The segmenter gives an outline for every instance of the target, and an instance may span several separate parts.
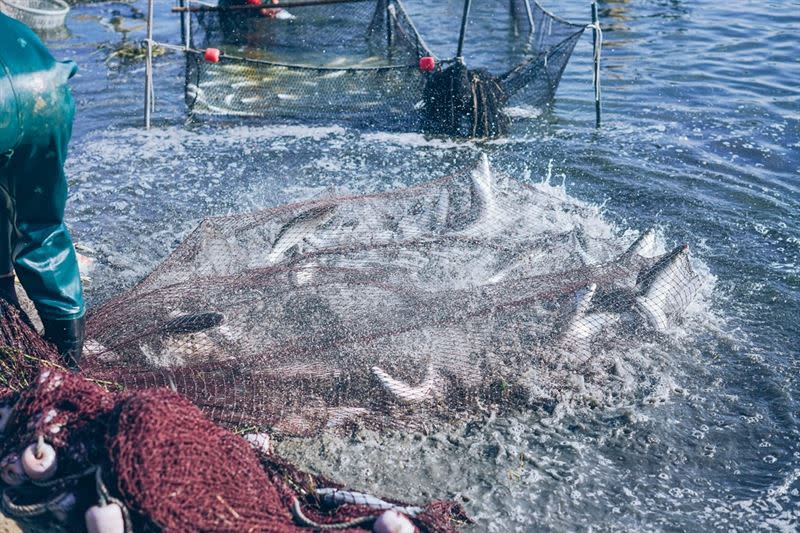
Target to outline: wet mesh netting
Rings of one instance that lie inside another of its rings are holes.
[[[303,473],[270,453],[266,434],[256,434],[244,439],[210,422],[199,409],[177,393],[164,388],[113,394],[83,377],[52,368],[43,371],[23,390],[0,389],[0,512],[24,525],[26,531],[78,531],[126,533],[136,531],[247,531],[286,532],[318,530],[328,527],[346,531],[369,529],[378,521],[393,519],[429,532],[453,532],[457,524],[469,523],[461,508],[452,502],[434,501],[423,508],[347,490],[324,478]],[[16,317],[3,314],[3,321],[13,322]]]
[[[539,105],[552,98],[573,49],[585,28],[550,15],[533,0],[512,0],[508,2],[476,2],[468,26],[491,27],[491,38],[468,39],[465,56],[471,69],[471,58],[492,58],[488,64],[476,63],[477,70],[451,84],[447,71],[462,64],[450,58],[455,50],[455,39],[439,50],[430,50],[414,24],[405,5],[399,0],[365,0],[281,9],[242,9],[221,2],[222,11],[198,11],[188,17],[191,39],[187,57],[186,102],[193,114],[231,115],[323,121],[350,121],[356,124],[395,129],[423,129],[436,133],[486,136],[500,132],[474,124],[480,116],[493,121],[506,103]],[[451,32],[456,40],[458,15],[432,8],[420,12],[420,18],[441,18],[441,24],[429,24],[436,33]],[[218,62],[206,61],[204,50],[211,47],[223,50]],[[419,62],[423,58],[435,58],[438,52],[446,55],[434,63]]]
[[[232,428],[255,427],[302,435],[357,423],[376,428],[396,426],[422,428],[463,418],[490,405],[502,409],[536,408],[557,400],[568,391],[599,392],[628,377],[614,347],[645,343],[670,330],[692,300],[699,286],[684,245],[666,254],[656,254],[653,231],[645,231],[625,250],[612,239],[588,239],[581,227],[570,227],[561,201],[553,193],[492,172],[485,159],[476,168],[409,189],[382,194],[321,198],[255,213],[206,219],[148,278],[90,314],[84,368],[87,375],[135,390],[157,385],[172,388],[195,402],[215,421]]]
[[[187,52],[187,103],[194,114],[244,115],[277,118],[311,118],[322,121],[344,118],[358,122],[384,121],[388,124],[412,111],[419,98],[423,81],[417,59],[429,53],[400,4],[380,0],[301,7],[290,14],[295,18],[265,17],[259,11],[198,13],[191,18],[193,41],[202,48],[216,47],[225,52],[218,63],[207,62],[201,52]]]

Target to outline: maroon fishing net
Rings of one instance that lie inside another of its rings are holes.
[[[55,348],[45,341],[30,325],[30,320],[24,312],[0,298],[0,314],[3,318],[0,322],[0,394],[7,394],[21,391],[30,385],[42,366],[58,366],[59,358]]]
[[[22,391],[4,390],[0,402],[3,439],[0,446],[3,514],[18,520],[28,530],[51,531],[83,531],[85,510],[116,506],[125,531],[252,531],[287,532],[331,527],[345,531],[369,529],[384,512],[391,509],[408,516],[421,531],[453,531],[456,524],[468,521],[459,505],[441,500],[422,508],[346,490],[332,482],[302,472],[248,443],[245,439],[210,422],[200,410],[175,392],[165,389],[112,393],[86,378],[56,369],[45,369]],[[24,455],[38,447],[52,451],[54,470],[47,478],[37,478],[26,469]],[[2,322],[18,323],[15,315],[7,314]]]

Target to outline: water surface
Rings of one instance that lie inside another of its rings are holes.
[[[621,239],[626,231],[656,227],[665,246],[689,242],[711,288],[683,326],[684,343],[667,353],[655,346],[639,355],[650,358],[659,388],[599,410],[577,409],[552,419],[539,413],[499,418],[427,436],[397,433],[281,443],[280,451],[304,465],[360,488],[411,500],[434,497],[461,497],[483,531],[665,529],[797,530],[800,519],[799,337],[800,297],[800,86],[799,2],[609,0],[599,3],[606,43],[603,52],[604,124],[595,129],[588,32],[579,44],[552,106],[516,122],[509,138],[480,143],[429,139],[415,133],[360,132],[342,125],[186,124],[182,99],[183,61],[173,52],[157,60],[155,129],[142,131],[143,63],[106,64],[108,52],[123,36],[111,18],[119,15],[131,41],[143,38],[141,2],[76,5],[66,22],[70,33],[47,41],[58,57],[75,59],[82,69],[73,84],[78,110],[68,169],[72,183],[68,217],[77,239],[92,249],[100,266],[88,298],[93,305],[136,281],[162,259],[200,218],[212,214],[241,212],[320,194],[332,187],[357,191],[397,188],[444,174],[486,152],[498,169],[534,183],[546,178],[564,193],[596,207]],[[158,4],[156,38],[177,43],[179,26],[166,1]],[[588,4],[572,0],[548,5],[567,19],[588,22]],[[442,55],[458,24],[455,18],[428,23],[428,33],[440,26]],[[430,11],[421,0],[407,2],[417,18]]]

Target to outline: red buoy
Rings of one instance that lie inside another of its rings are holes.
[[[435,58],[430,56],[424,56],[419,59],[419,70],[426,72],[432,72],[435,68],[436,65]]]
[[[249,5],[261,5],[263,1],[259,0],[246,0],[246,3]]]
[[[207,48],[204,53],[204,59],[209,62],[214,63],[218,63],[220,59],[221,53],[220,49],[214,48]]]

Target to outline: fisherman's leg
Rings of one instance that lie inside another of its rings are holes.
[[[37,329],[20,304],[15,285],[15,276],[12,258],[15,214],[14,213],[13,189],[10,184],[4,169],[0,165],[0,274],[0,298],[17,308],[19,316],[33,331]]]
[[[72,368],[77,368],[84,340],[85,310],[77,259],[71,237],[64,223],[64,212],[67,196],[67,184],[63,169],[71,129],[73,106],[68,90],[65,95],[66,115],[51,124],[47,131],[41,131],[17,150],[11,163],[11,177],[14,181],[16,214],[14,227],[12,257],[15,271],[28,295],[34,303],[44,326],[44,337],[56,346],[65,363]]]
[[[19,308],[19,303],[14,285],[14,277],[13,266],[11,258],[11,245],[13,206],[6,181],[2,168],[0,168],[0,297],[13,305]],[[4,161],[0,157],[0,166],[4,166]]]

